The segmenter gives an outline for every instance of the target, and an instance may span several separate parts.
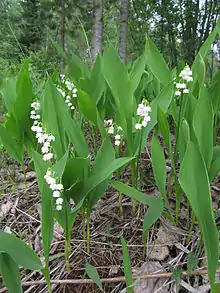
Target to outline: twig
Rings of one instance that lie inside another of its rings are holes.
[[[51,280],[51,284],[56,284],[63,285],[70,284],[68,285],[74,284],[78,284],[76,285],[83,284],[94,284],[93,280],[87,279],[67,279],[63,280]],[[140,276],[132,276],[133,280],[142,279],[156,279],[161,278],[159,279],[166,278],[170,278],[172,277],[172,273],[168,272],[170,273],[165,273],[147,274]],[[122,276],[121,277],[109,278],[105,278],[101,279],[102,284],[103,283],[114,283],[125,282],[125,278],[126,277]],[[38,280],[40,281],[33,281],[23,282],[22,285],[23,287],[32,286],[42,285],[46,285],[46,281],[42,280]],[[209,274],[207,270],[199,269],[192,272],[191,276],[196,276],[205,275]],[[182,278],[186,278],[187,276],[187,272],[183,272],[182,274]],[[0,293],[6,292],[7,290],[6,288],[2,288],[1,290],[0,288]],[[220,269],[216,270],[216,274],[220,274]]]

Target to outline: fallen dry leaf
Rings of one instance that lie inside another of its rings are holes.
[[[13,202],[11,201],[7,201],[6,203],[1,205],[0,212],[0,218],[5,218],[8,214],[12,208],[13,206]]]
[[[137,293],[155,293],[153,292],[162,293],[168,293],[169,289],[166,285],[166,287],[164,286],[163,288],[163,285],[166,281],[163,279],[141,279],[139,283],[135,286],[134,292]],[[145,262],[140,269],[136,271],[136,275],[138,276],[142,276],[142,275],[154,273],[158,271],[163,269],[159,262],[148,261],[150,262]]]

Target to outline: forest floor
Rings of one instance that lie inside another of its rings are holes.
[[[96,267],[101,278],[116,278],[124,275],[123,269],[122,248],[119,236],[124,236],[128,246],[133,274],[139,276],[149,273],[165,273],[173,270],[177,277],[181,268],[184,272],[191,269],[187,265],[187,258],[196,256],[198,262],[195,268],[206,268],[207,264],[198,226],[196,222],[189,241],[189,212],[186,199],[183,197],[181,204],[180,217],[178,228],[163,217],[152,227],[148,234],[146,254],[144,254],[144,247],[142,239],[142,228],[145,209],[144,205],[138,205],[135,218],[131,216],[131,200],[127,197],[123,197],[124,216],[120,216],[118,197],[118,193],[110,186],[105,195],[97,204],[91,216],[91,252],[88,256],[82,234],[82,216],[78,215],[72,231],[71,252],[70,260],[71,271],[67,272],[65,266],[64,253],[64,236],[63,229],[56,222],[54,228],[54,236],[50,253],[50,268],[52,280],[80,279],[88,279],[85,268],[87,262]],[[0,230],[4,231],[10,229],[14,234],[30,244],[44,262],[41,238],[41,226],[40,222],[41,214],[41,197],[39,192],[35,173],[28,166],[28,160],[26,167],[27,182],[25,186],[22,168],[3,151],[0,155]],[[174,278],[159,278],[138,281],[134,293],[177,293]],[[141,156],[141,189],[149,195],[158,196],[158,192],[155,186],[148,150]],[[180,293],[190,292],[205,293],[210,291],[207,275],[187,277],[180,284]],[[36,281],[45,280],[40,272],[21,270],[22,282],[33,282],[24,288],[24,292],[39,293],[47,292],[46,284],[36,285]],[[93,284],[63,284],[52,284],[52,292],[70,292],[85,293],[102,292]],[[217,221],[220,205],[220,177],[211,185],[211,191],[213,202],[213,208],[215,212]],[[105,293],[125,293],[125,282],[116,281],[103,284]],[[123,174],[122,178],[124,182],[130,183],[130,172],[128,167]],[[175,196],[170,198],[171,205],[175,210]],[[8,291],[0,284],[0,293]],[[169,162],[167,159],[167,172],[170,172]]]

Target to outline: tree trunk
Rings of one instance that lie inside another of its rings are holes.
[[[92,46],[91,51],[92,61],[93,63],[95,59],[97,54],[102,52],[102,26],[103,8],[103,0],[93,0],[93,15],[92,34]]]
[[[119,46],[119,55],[123,62],[127,61],[126,60],[127,41],[128,22],[128,0],[121,0],[120,13],[120,27]]]
[[[60,42],[62,50],[65,52],[65,13],[64,8],[65,10],[64,4],[65,6],[65,0],[61,0],[61,7],[60,24]],[[64,59],[62,55],[61,57],[61,62],[60,66],[61,74],[64,74],[64,69],[65,65],[64,64]]]

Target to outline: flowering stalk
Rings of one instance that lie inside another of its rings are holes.
[[[147,126],[151,119],[150,115],[148,114],[151,112],[151,108],[149,105],[147,100],[145,99],[143,99],[141,103],[138,106],[136,114],[137,114],[137,121],[135,125],[135,129],[138,131],[140,131]],[[138,154],[137,158],[131,161],[131,169],[132,183],[132,187],[137,188],[138,169],[137,167],[140,154]],[[132,215],[135,216],[136,208],[136,200],[132,199]],[[142,143],[140,140],[140,144]]]
[[[178,120],[177,128],[176,133],[176,145],[175,143],[173,162],[172,166],[173,172],[172,171],[175,180],[175,184],[176,202],[176,224],[178,223],[180,204],[182,191],[178,181],[177,174],[175,169],[177,165],[178,161],[178,147],[179,143],[180,129],[182,121],[184,116],[187,100],[185,99],[184,98],[184,94],[188,94],[189,93],[189,89],[187,87],[187,83],[193,81],[192,75],[192,71],[190,69],[188,65],[186,65],[184,69],[180,72],[179,77],[180,77],[180,81],[179,83],[175,83],[177,89],[175,93],[176,96],[180,96],[179,102],[180,104]]]
[[[114,135],[115,142],[114,142],[116,149],[117,156],[119,159],[120,155],[120,148],[121,140],[123,139],[122,134],[122,130],[123,130],[121,126],[116,126],[118,125],[114,124],[112,119],[108,119],[110,120],[104,120],[104,126],[107,130],[108,134],[114,134],[115,136]],[[122,218],[123,216],[123,207],[122,203],[123,199],[123,195],[119,190],[119,207]],[[120,174],[121,176],[120,168],[118,168],[116,173],[117,175],[117,180],[120,181]]]

